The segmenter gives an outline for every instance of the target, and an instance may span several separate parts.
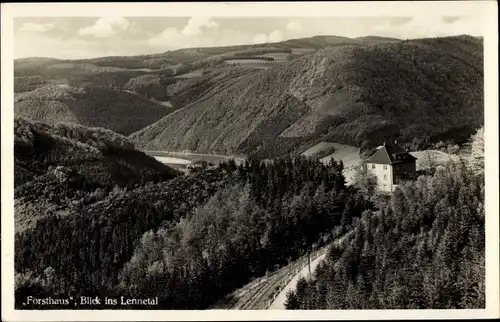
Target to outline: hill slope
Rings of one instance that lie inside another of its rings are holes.
[[[250,52],[256,49],[318,49],[341,44],[370,44],[384,42],[396,42],[400,39],[371,36],[356,38],[351,38],[327,35],[321,35],[312,37],[296,39],[292,39],[275,43],[266,43],[246,45],[215,47],[191,48],[180,49],[157,54],[130,56],[116,56],[102,57],[90,59],[72,60],[65,60],[41,57],[36,57],[17,59],[14,62],[16,76],[25,76],[37,74],[41,69],[50,68],[60,68],[64,65],[79,65],[83,64],[97,68],[134,69],[140,69],[144,68],[153,69],[157,69],[180,64],[188,64],[215,56],[245,51]]]
[[[14,108],[16,117],[24,117],[32,120],[52,123],[63,122],[77,123],[86,126],[107,128],[122,134],[127,135],[152,123],[171,112],[171,108],[153,102],[133,93],[100,87],[72,87],[64,84],[43,86],[29,92],[16,94]]]
[[[356,43],[394,42],[399,40],[389,39],[355,39],[333,36],[319,36],[309,38],[293,39],[278,43],[273,43],[207,48],[193,48],[181,49],[158,54],[120,57],[114,56],[75,60],[67,60],[37,57],[14,60],[14,89],[18,98],[15,105],[16,116],[52,123],[67,122],[77,123],[88,126],[99,126],[127,135],[155,122],[164,116],[196,100],[211,91],[225,86],[224,83],[234,82],[233,64],[255,60],[257,63],[242,69],[238,69],[238,73],[245,73],[273,66],[260,64],[264,62],[283,63],[329,46]]]
[[[69,206],[79,207],[102,197],[113,189],[128,188],[147,182],[168,180],[178,175],[176,171],[158,162],[153,158],[134,149],[133,145],[124,137],[111,131],[97,128],[87,128],[76,125],[34,123],[18,117],[15,121],[14,131],[15,185],[16,212],[15,216],[17,229],[24,229],[41,218],[59,210],[67,211]]]
[[[235,153],[257,153],[267,157],[293,152],[301,152],[306,147],[322,141],[331,141],[359,146],[364,150],[377,146],[384,139],[395,139],[406,143],[416,138],[428,137],[430,141],[449,139],[462,143],[483,121],[483,83],[482,40],[467,36],[460,36],[367,45],[349,44],[319,50],[314,53],[269,69],[243,76],[236,82],[214,94],[207,95],[130,136],[140,148],[151,150],[179,150],[188,149],[200,152]]]

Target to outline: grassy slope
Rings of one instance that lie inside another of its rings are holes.
[[[402,142],[418,137],[427,136],[434,140],[451,138],[457,141],[465,140],[477,126],[483,123],[483,105],[482,42],[476,38],[463,36],[437,39],[428,39],[371,45],[357,45],[335,46],[267,70],[253,73],[217,93],[210,94],[131,136],[140,147],[150,150],[191,149],[199,152],[244,153],[259,151],[265,156],[302,150],[323,140],[361,146],[363,150],[376,146],[384,139],[397,139]]]

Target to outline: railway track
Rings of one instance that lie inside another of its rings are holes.
[[[297,260],[293,263],[279,269],[272,275],[251,290],[234,305],[232,309],[249,310],[264,310],[268,308],[274,300],[275,298],[298,272],[308,265],[307,254]],[[315,259],[325,252],[325,248],[322,248],[311,255],[311,261]]]
[[[292,263],[277,270],[265,276],[259,278],[249,283],[245,286],[234,292],[227,298],[236,300],[224,300],[210,308],[213,309],[251,310],[265,310],[269,308],[287,285],[308,265],[308,259],[306,254]],[[310,258],[311,262],[326,253],[329,244],[312,253]],[[332,243],[339,245],[349,238],[351,231],[343,236],[337,239]]]

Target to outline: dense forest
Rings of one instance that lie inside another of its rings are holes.
[[[460,163],[451,163],[436,169],[434,174],[421,176],[414,182],[407,183],[396,190],[389,199],[380,201],[377,212],[366,211],[353,225],[353,235],[344,245],[330,247],[327,258],[316,270],[312,279],[301,279],[293,292],[288,294],[286,306],[290,309],[467,309],[485,308],[485,220],[484,197],[484,140],[480,129],[472,138],[470,158]]]
[[[22,230],[31,225],[41,218],[60,212],[64,214],[71,210],[77,211],[82,206],[103,198],[107,194],[117,189],[130,189],[148,182],[158,182],[176,177],[180,174],[143,153],[136,150],[126,137],[102,128],[87,128],[79,125],[34,123],[18,117],[14,123],[15,192],[16,230]]]
[[[20,93],[15,96],[14,111],[16,117],[23,117],[35,121],[52,123],[69,122],[91,127],[102,127],[124,135],[128,135],[160,119],[171,112],[173,108],[152,101],[140,95],[110,88],[89,86],[79,87],[72,87],[68,85],[48,85],[29,92]]]
[[[343,165],[334,161],[326,166],[315,159],[289,157],[266,162],[254,159],[238,165],[232,161],[213,167],[195,168],[185,176],[160,176],[161,172],[153,178],[141,177],[142,168],[128,167],[130,181],[120,181],[106,171],[115,171],[117,161],[126,158],[118,151],[134,151],[125,138],[110,131],[61,125],[54,126],[18,119],[16,123],[16,166],[28,172],[40,171],[19,181],[16,187],[16,295],[18,299],[28,295],[62,296],[66,294],[139,297],[158,296],[163,309],[199,309],[207,307],[236,288],[257,277],[284,265],[332,238],[332,231],[347,232],[352,221],[372,205],[356,189],[347,187],[342,173]],[[99,161],[103,158],[116,163],[108,169]],[[144,164],[145,158],[129,160],[132,164]],[[134,172],[138,176],[135,186],[131,176]],[[36,216],[32,208],[36,206],[41,207]]]

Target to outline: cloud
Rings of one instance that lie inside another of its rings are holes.
[[[459,17],[444,17],[442,18],[444,22],[449,23],[453,23],[461,18]]]
[[[268,36],[264,34],[257,34],[253,39],[253,43],[256,44],[266,43],[268,38]]]
[[[185,26],[180,28],[174,27],[168,27],[161,32],[150,37],[147,41],[148,45],[153,48],[157,48],[161,50],[172,49],[196,47],[201,47],[220,46],[236,44],[242,44],[250,42],[251,38],[239,31],[232,29],[225,29],[219,30],[219,23],[208,17],[191,17]]]
[[[414,16],[413,18],[402,24],[396,27],[390,23],[386,23],[373,27],[373,34],[377,35],[410,39],[413,38],[438,37],[468,34],[474,36],[481,36],[482,34],[483,27],[478,17],[453,17],[453,19],[440,16]]]
[[[79,39],[71,39],[63,41],[59,39],[50,37],[44,34],[24,33],[19,36],[14,37],[14,54],[16,58],[25,57],[41,56],[48,57],[63,57],[68,59],[79,58],[84,54],[91,53],[93,48],[89,43]]]
[[[105,16],[97,20],[90,18],[78,20],[73,18],[52,20],[20,20],[17,26],[14,49],[16,57],[41,56],[63,58],[85,58],[112,55],[129,55],[158,53],[182,48],[213,47],[277,42],[292,38],[309,37],[319,35],[335,35],[351,37],[374,35],[406,39],[465,34],[480,36],[486,27],[480,16],[472,17],[446,17],[429,14],[428,16],[405,17],[319,18],[305,18],[297,17],[290,19],[261,18],[243,23],[235,18],[233,21],[206,17],[197,17],[177,19],[159,17],[153,20]]]
[[[254,44],[267,43],[279,42],[283,40],[283,35],[281,31],[279,30],[274,30],[274,31],[269,34],[270,35],[262,34],[258,34],[253,37],[253,42]]]
[[[148,43],[149,43],[154,46],[159,44],[163,44],[165,47],[165,43],[172,42],[174,42],[183,38],[181,33],[177,28],[173,27],[170,27],[165,29],[160,33],[155,35],[148,39]]]
[[[90,35],[99,38],[107,38],[127,29],[130,25],[129,21],[125,18],[121,17],[105,16],[107,17],[102,17],[97,20],[94,25],[82,28],[78,30],[79,35],[85,36]]]
[[[19,29],[19,31],[26,32],[31,32],[42,33],[50,30],[54,28],[55,23],[40,24],[28,22],[25,22]]]
[[[302,24],[296,21],[293,21],[287,24],[287,28],[289,31],[296,32],[301,32],[303,29]]]
[[[279,30],[274,30],[268,37],[268,41],[271,42],[279,42],[283,40],[283,35],[281,31]]]
[[[192,17],[188,22],[188,24],[182,29],[181,33],[186,36],[197,36],[203,33],[204,29],[208,29],[212,28],[216,29],[219,25],[218,23],[213,20],[209,17]]]
[[[128,37],[124,38],[116,37],[107,39],[105,38],[84,38],[80,37],[64,38],[51,36],[47,33],[21,33],[14,37],[14,58],[32,57],[36,56],[57,58],[64,59],[82,59],[109,56],[117,56],[149,54],[156,52],[148,45],[145,39],[132,41]]]
[[[153,36],[146,41],[147,44],[152,51],[161,51],[185,48],[203,47],[222,46],[242,45],[251,43],[253,35],[234,29],[227,29],[219,30],[215,33],[211,35],[203,34],[199,34],[195,36],[185,36],[179,28],[171,27],[165,29],[160,33]]]

